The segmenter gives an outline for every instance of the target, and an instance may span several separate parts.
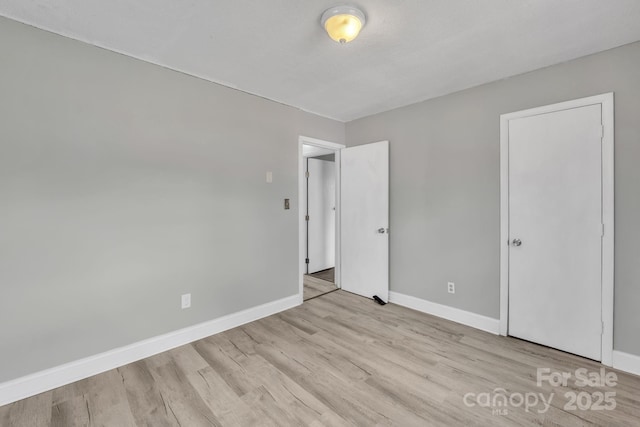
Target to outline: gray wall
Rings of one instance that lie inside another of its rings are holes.
[[[0,255],[0,382],[298,293],[297,155],[299,134],[343,143],[344,124],[304,113],[298,110],[0,18]],[[180,310],[180,294],[192,293],[192,309]],[[292,198],[292,210],[283,210],[283,198]],[[273,171],[273,184],[265,184],[265,171]]]
[[[499,141],[499,118],[501,114],[607,92],[615,92],[615,207],[616,211],[615,256],[615,349],[640,356],[640,251],[638,247],[640,240],[640,42],[533,72],[347,123],[347,144],[354,145],[386,139],[390,140],[391,196],[391,290],[499,319],[499,238],[500,234]],[[456,282],[456,295],[447,294],[446,281]]]

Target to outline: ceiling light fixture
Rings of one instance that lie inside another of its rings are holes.
[[[355,7],[343,5],[345,6],[336,6],[329,9],[324,12],[321,19],[322,24],[331,39],[342,44],[348,43],[357,37],[360,31],[365,24],[365,16],[363,12]]]

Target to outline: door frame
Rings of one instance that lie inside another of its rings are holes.
[[[506,336],[508,332],[509,288],[509,150],[509,121],[516,119],[597,104],[601,105],[603,130],[602,147],[602,219],[604,226],[604,234],[602,240],[602,307],[601,312],[603,329],[601,339],[601,363],[612,367],[613,359],[614,301],[614,94],[611,92],[603,94],[500,115],[500,195],[501,199],[500,214],[501,231],[500,236],[500,335]]]
[[[336,188],[335,233],[335,284],[337,288],[341,288],[340,280],[341,264],[340,238],[341,234],[340,221],[340,152],[346,145],[304,136],[299,136],[298,145],[298,211],[299,233],[298,265],[299,271],[298,277],[299,283],[299,303],[303,304],[303,279],[305,272],[304,265],[304,261],[306,257],[306,229],[305,212],[302,205],[304,193],[304,186],[306,185],[305,168],[303,152],[303,145],[310,145],[331,150],[335,153]]]

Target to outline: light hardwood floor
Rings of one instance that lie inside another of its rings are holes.
[[[337,290],[336,284],[314,277],[310,275],[304,275],[303,282],[303,300],[305,301],[333,291]]]
[[[308,301],[301,306],[91,378],[0,408],[0,425],[5,426],[202,426],[214,425],[245,426],[353,426],[441,426],[478,425],[482,426],[541,425],[555,426],[618,425],[638,426],[640,422],[640,377],[606,369],[617,374],[619,383],[614,387],[578,388],[571,381],[567,387],[536,386],[536,368],[547,368],[559,372],[573,372],[582,367],[595,372],[602,367],[597,363],[516,339],[497,336],[391,304],[381,306],[371,301],[339,290]],[[551,407],[546,413],[537,413],[541,405],[528,411],[521,407],[508,406],[506,415],[493,414],[492,408],[465,406],[464,397],[467,393],[492,393],[502,387],[505,393],[532,393],[555,394]],[[566,392],[615,392],[616,410],[564,410]]]
[[[331,268],[324,270],[310,274],[310,276],[327,281],[328,282],[335,283],[335,268]]]

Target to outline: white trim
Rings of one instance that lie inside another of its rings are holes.
[[[630,373],[637,375],[640,375],[640,356],[635,355],[619,351],[615,350],[617,351],[613,351],[612,359],[613,361],[613,368]]]
[[[501,224],[500,249],[501,253],[500,284],[500,335],[508,335],[508,272],[509,258],[508,254],[509,230],[508,220],[509,216],[508,203],[509,186],[508,141],[509,135],[508,130],[509,120],[597,104],[601,104],[602,112],[602,123],[604,130],[602,149],[602,198],[603,220],[605,228],[602,244],[602,310],[603,332],[601,342],[601,363],[610,367],[613,361],[614,267],[614,97],[613,92],[506,114],[500,115],[501,179]]]
[[[274,314],[294,307],[300,304],[298,294],[261,305],[182,329],[141,341],[122,347],[8,381],[0,384],[0,406],[4,405],[110,370],[195,341]]]
[[[390,290],[389,295],[389,302],[439,317],[458,323],[498,335],[499,333],[499,320],[452,307],[432,302],[396,292]]]
[[[304,136],[299,136],[298,147],[298,193],[299,243],[298,260],[299,272],[298,276],[299,284],[299,303],[303,303],[303,279],[305,272],[304,264],[306,243],[305,239],[306,233],[305,213],[302,205],[305,192],[304,188],[305,182],[304,166],[303,145],[311,145],[335,151],[336,177],[336,214],[335,226],[336,230],[335,246],[335,284],[339,289],[341,286],[341,241],[340,202],[341,198],[340,189],[340,182],[341,173],[340,166],[341,154],[340,150],[347,147],[345,145],[322,140]]]
[[[615,231],[614,208],[614,99],[613,93],[601,95],[602,109],[602,122],[604,130],[602,152],[602,208],[603,222],[605,229],[602,244],[602,318],[603,324],[602,347],[602,363],[610,367],[613,363],[614,307],[614,245]]]
[[[509,261],[509,208],[509,171],[508,167],[509,163],[508,138],[508,121],[503,114],[500,119],[500,196],[501,200],[500,213],[500,317],[500,335],[507,336],[508,332],[508,283]]]
[[[343,144],[340,144],[328,141],[322,140],[301,135],[299,138],[299,145],[305,144],[307,145],[311,145],[336,151],[337,151],[347,147]]]

